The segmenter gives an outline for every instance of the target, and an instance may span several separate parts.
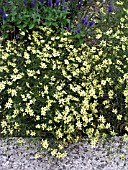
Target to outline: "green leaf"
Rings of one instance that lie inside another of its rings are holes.
[[[5,39],[8,38],[8,34],[6,33],[7,34],[3,34],[3,38]]]
[[[35,25],[36,24],[32,23],[29,25],[29,29],[32,29]]]

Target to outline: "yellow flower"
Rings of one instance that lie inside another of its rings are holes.
[[[6,82],[5,81],[1,81],[3,82],[0,82],[0,93],[5,87]]]
[[[96,39],[100,39],[102,36],[102,34],[97,34],[96,37]]]
[[[123,2],[121,1],[117,1],[116,4],[119,5],[123,5]]]
[[[122,115],[118,114],[120,115],[117,115],[117,119],[120,120],[122,119]]]
[[[57,153],[57,149],[54,149],[51,153],[51,155],[55,155]]]
[[[95,148],[97,141],[96,137],[95,139],[94,137],[91,141],[91,145],[94,149]]]
[[[79,119],[76,124],[76,125],[78,129],[82,129],[82,125]]]
[[[36,117],[36,120],[40,120],[40,116],[38,114]]]
[[[123,137],[123,141],[127,141],[128,139],[128,135],[125,133]]]
[[[1,123],[2,128],[7,126],[7,123],[4,119]]]
[[[109,124],[111,123],[107,123],[106,125],[106,129],[109,129],[111,125]]]
[[[9,109],[10,108],[12,107],[12,103],[8,102],[6,102],[5,107]]]
[[[36,134],[33,130],[30,134],[31,136],[35,136]]]
[[[101,84],[104,85],[106,85],[106,80],[101,80]]]
[[[36,153],[35,156],[35,158],[40,158],[42,156],[40,154]]]
[[[20,138],[18,138],[17,141],[20,145],[21,144],[25,143],[24,139]]]
[[[128,133],[128,126],[125,126],[125,129]]]
[[[111,111],[115,114],[117,114],[118,110],[117,112],[117,109],[114,109]]]
[[[42,146],[47,149],[49,145],[47,139],[45,140],[42,139]]]
[[[46,107],[42,107],[41,110],[41,115],[45,116],[47,111],[47,108]]]
[[[102,123],[98,125],[98,129],[104,129],[105,127],[103,123]]]
[[[24,57],[25,59],[29,59],[30,57],[29,53],[25,52],[24,53]]]
[[[111,89],[108,93],[110,99],[112,99],[114,94],[114,93]]]
[[[114,31],[111,29],[107,31],[106,34],[107,35],[109,35]]]
[[[12,89],[11,92],[12,97],[15,96],[17,96],[17,93],[15,89]]]
[[[41,126],[39,124],[35,126],[36,128],[40,129]]]
[[[61,150],[63,147],[60,143],[58,146]]]
[[[44,131],[45,130],[47,126],[45,126],[47,125],[43,123],[42,125],[41,123],[41,127]]]
[[[20,125],[16,122],[15,121],[14,129],[17,129]]]
[[[62,138],[63,136],[64,135],[60,132],[59,128],[56,132],[57,138]]]

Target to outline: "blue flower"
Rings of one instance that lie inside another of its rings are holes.
[[[41,0],[41,3],[44,3],[45,0]]]
[[[68,8],[66,7],[68,6],[64,6],[64,9],[66,12]]]
[[[70,32],[72,32],[70,25],[70,23],[68,23],[68,27],[67,28],[68,32],[72,33]]]
[[[9,4],[9,2],[6,2],[7,7]]]
[[[83,24],[87,25],[88,23],[88,18],[86,17],[87,18],[82,17],[81,21],[82,19],[82,24]]]
[[[36,0],[32,0],[31,6],[34,7],[36,2]]]
[[[0,16],[3,12],[2,9],[0,9]]]
[[[79,26],[77,26],[77,33],[80,33],[81,31]]]
[[[80,9],[82,5],[83,1],[82,3],[82,0],[80,0],[80,2],[78,4],[78,8]]]
[[[26,0],[24,0],[23,4],[26,6]]]
[[[56,5],[58,8],[60,1],[60,0],[56,0]]]
[[[94,25],[94,20],[91,20],[88,26],[91,27]]]
[[[113,12],[113,6],[110,4],[108,8],[108,12]]]
[[[50,6],[51,8],[52,4],[52,0],[48,0],[48,6]]]
[[[3,13],[3,20],[6,20],[7,17],[6,13]]]

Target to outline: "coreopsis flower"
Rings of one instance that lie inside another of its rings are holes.
[[[94,20],[91,20],[89,24],[89,27],[92,27],[94,24]]]
[[[7,17],[6,13],[3,13],[3,20],[6,20]]]
[[[34,7],[36,2],[36,0],[32,0],[31,6]]]
[[[110,4],[108,8],[108,12],[113,12],[113,6]]]
[[[60,1],[61,0],[56,0],[56,3],[55,3],[58,8]]]
[[[50,6],[51,8],[52,4],[52,0],[48,0],[48,6]]]

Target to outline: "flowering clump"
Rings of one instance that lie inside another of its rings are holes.
[[[77,141],[84,135],[91,139],[94,146],[100,137],[106,137],[106,134],[118,134],[121,122],[127,122],[128,119],[127,114],[128,109],[127,94],[127,72],[128,61],[125,52],[127,38],[123,36],[123,32],[118,31],[111,35],[112,29],[105,33],[107,38],[112,37],[106,44],[105,40],[100,42],[98,46],[94,46],[90,47],[84,43],[80,47],[76,47],[73,41],[68,37],[72,33],[66,32],[59,36],[51,29],[47,27],[39,27],[38,31],[33,31],[31,36],[30,34],[26,43],[20,42],[19,43],[7,41],[5,46],[0,45],[0,52],[2,53],[0,61],[0,90],[2,95],[1,98],[2,101],[1,106],[3,113],[3,119],[1,123],[3,135],[26,136],[40,136],[44,135],[47,139],[47,134],[51,135],[51,137],[62,143]],[[42,140],[42,146],[46,149],[50,148],[50,144],[48,140]],[[119,39],[120,45],[115,45],[112,52],[111,48],[112,42]],[[61,154],[53,149],[51,149],[51,153],[61,158]],[[100,33],[100,30],[95,30],[99,33]],[[21,36],[25,33],[21,32]],[[120,101],[120,108],[119,105],[119,99]]]
[[[77,141],[84,137],[90,139],[93,148],[101,137],[103,139],[110,135],[120,135],[125,134],[125,139],[128,131],[128,78],[127,39],[126,35],[127,31],[127,10],[123,7],[122,15],[116,23],[114,27],[110,26],[109,23],[112,22],[114,17],[113,6],[109,6],[109,10],[105,13],[104,8],[100,11],[105,21],[103,22],[108,22],[108,27],[96,27],[98,22],[94,17],[89,18],[85,13],[75,25],[75,31],[73,31],[73,26],[69,20],[65,20],[65,25],[68,27],[57,32],[58,25],[51,26],[45,19],[45,25],[34,28],[33,25],[29,25],[32,30],[30,34],[21,29],[19,31],[20,40],[28,35],[26,40],[17,42],[14,40],[7,40],[4,45],[0,44],[0,111],[2,114],[1,127],[3,136],[14,136],[31,137],[42,136],[41,144],[43,148],[51,151],[51,154],[59,158],[63,157],[67,153],[62,153],[63,149],[63,145]],[[83,34],[83,26],[86,31],[89,31],[88,38],[95,40],[95,44],[90,41],[91,45],[86,41],[79,43],[81,36],[86,37]],[[58,17],[53,8],[51,8],[53,1],[48,0],[48,4],[50,11]],[[32,11],[37,5],[38,1],[31,0]],[[56,9],[60,8],[60,1],[55,1]],[[54,149],[50,143],[50,138],[55,140]],[[83,5],[83,1],[79,1],[80,9]],[[1,17],[6,12],[2,8]],[[116,1],[117,5],[123,5]],[[36,153],[37,159],[40,155]],[[45,1],[40,1],[41,5]],[[54,21],[59,21],[57,17]],[[94,31],[92,35],[90,30]],[[7,20],[9,17],[3,19]]]

